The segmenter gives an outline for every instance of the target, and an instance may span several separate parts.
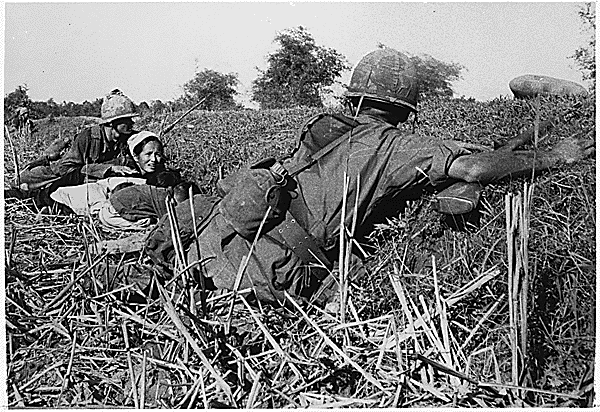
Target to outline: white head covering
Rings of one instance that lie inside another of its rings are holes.
[[[144,140],[149,137],[154,137],[158,139],[158,137],[155,133],[145,130],[146,131],[141,131],[133,135],[129,138],[127,142],[131,155],[134,156],[134,148],[138,145]]]

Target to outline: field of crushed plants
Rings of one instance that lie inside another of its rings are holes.
[[[93,247],[98,241],[130,235],[104,231],[89,218],[39,213],[30,201],[8,199],[5,203],[5,287],[7,391],[9,407],[281,408],[496,407],[537,406],[586,407],[593,405],[596,285],[595,159],[589,159],[569,168],[559,168],[541,176],[492,185],[485,189],[479,214],[458,222],[444,219],[430,209],[430,197],[411,203],[404,213],[377,226],[372,236],[367,275],[350,283],[345,323],[337,315],[306,304],[284,309],[248,304],[246,291],[240,291],[230,316],[231,294],[209,295],[206,314],[200,308],[197,286],[173,282],[166,285],[159,299],[136,305],[130,301],[140,277],[151,272],[151,261],[143,254],[106,255]],[[200,184],[203,193],[213,193],[216,180],[244,164],[269,156],[280,156],[293,148],[296,130],[303,120],[317,112],[312,108],[279,111],[192,112],[165,137],[171,162]],[[538,103],[503,98],[485,102],[457,98],[423,103],[417,127],[419,133],[493,146],[536,124],[536,117],[558,119],[552,131],[536,143],[541,147],[552,146],[559,138],[574,135],[595,137],[595,100],[553,98]],[[30,138],[10,135],[21,167],[57,135],[70,135],[95,119],[62,118],[36,121],[38,131]],[[160,118],[141,117],[138,127],[158,131],[182,113],[173,113]],[[5,188],[14,175],[14,152],[5,138],[4,155]]]

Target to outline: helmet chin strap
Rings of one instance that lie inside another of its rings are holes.
[[[355,112],[354,118],[355,122],[358,116],[365,96],[365,92],[364,91],[368,90],[368,86],[373,70],[374,69],[371,69],[368,76],[366,80],[365,86],[363,90],[364,90],[359,100],[359,102]]]
[[[361,107],[364,99],[364,92],[363,95],[361,95],[360,99],[354,114],[354,120],[356,121],[357,118],[359,114],[360,110]]]

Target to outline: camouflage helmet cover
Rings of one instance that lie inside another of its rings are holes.
[[[132,101],[118,89],[114,89],[111,93],[104,98],[101,108],[101,119],[100,124],[105,124],[120,118],[133,117],[139,116],[135,111],[135,107]]]
[[[418,86],[416,69],[408,56],[392,48],[382,48],[366,54],[354,68],[346,97],[363,97],[380,102],[400,106],[405,106],[416,112],[418,97]]]

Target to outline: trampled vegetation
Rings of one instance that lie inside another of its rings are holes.
[[[231,320],[228,316],[230,295],[210,297],[206,316],[185,286],[172,283],[161,298],[140,306],[124,301],[140,275],[151,271],[150,261],[142,255],[107,256],[94,250],[93,242],[129,235],[110,233],[98,228],[91,219],[60,215],[38,215],[29,201],[8,200],[5,205],[7,358],[9,406],[45,407],[139,406],[154,407],[242,407],[267,408],[320,406],[333,407],[485,406],[591,406],[595,339],[595,159],[589,159],[573,167],[554,170],[542,176],[491,185],[485,190],[479,215],[466,222],[448,221],[431,210],[429,197],[415,202],[395,218],[380,224],[372,235],[367,275],[352,283],[346,323],[314,307],[304,306],[290,310],[247,306],[242,293]],[[219,174],[226,175],[243,164],[269,156],[279,157],[294,147],[296,131],[303,120],[316,113],[313,108],[269,111],[193,112],[166,137],[171,162],[200,183],[203,193],[212,193]],[[486,103],[463,99],[441,99],[422,104],[417,133],[493,146],[536,124],[536,103],[502,98]],[[541,119],[558,118],[554,129],[537,143],[544,148],[569,135],[595,137],[595,100],[543,99],[538,112]],[[509,274],[518,258],[507,244],[507,194],[523,196],[524,184],[533,188],[528,229],[514,235],[528,234],[527,283],[509,297]],[[60,118],[55,121],[40,120],[32,142],[12,137],[22,164],[59,133],[73,133],[82,120]],[[166,119],[142,118],[139,126],[156,131],[177,117]],[[5,177],[14,177],[12,151],[5,143]],[[524,308],[518,328],[510,326],[515,306]]]

